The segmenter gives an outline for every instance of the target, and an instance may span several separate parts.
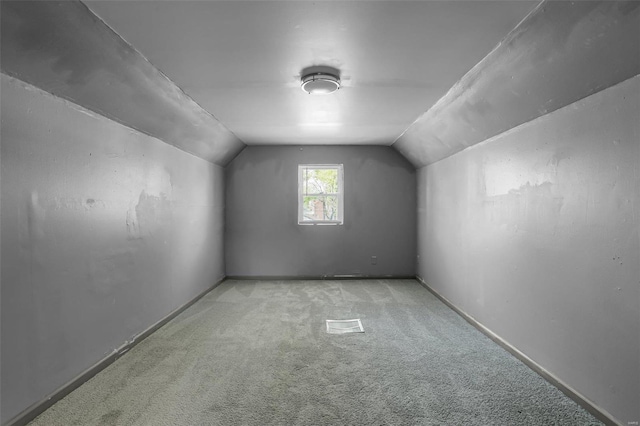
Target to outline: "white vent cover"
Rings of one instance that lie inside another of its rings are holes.
[[[361,323],[360,319],[352,319],[350,320],[326,320],[327,333],[332,334],[359,333],[365,333]]]

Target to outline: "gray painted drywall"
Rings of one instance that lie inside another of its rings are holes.
[[[184,152],[159,140],[137,132],[10,77],[2,75],[1,136],[1,230],[2,234],[1,367],[2,423],[35,403],[210,286],[224,276],[223,253],[224,169]]]
[[[418,171],[418,274],[446,298],[624,424],[640,421],[640,197],[640,120],[640,76],[624,82],[512,130]]]
[[[447,157],[468,147],[632,77],[640,73],[640,1],[625,1],[547,1],[542,3],[488,55],[451,88],[447,94],[413,123],[393,145],[418,168]]]
[[[415,169],[401,156],[390,147],[318,146],[293,147],[289,146],[265,147],[249,146],[226,168],[226,232],[225,239],[226,271],[228,276],[310,276],[343,275],[415,275],[416,203]],[[339,163],[344,165],[345,216],[343,226],[297,225],[297,164],[324,164]],[[371,256],[377,256],[377,265],[371,265]]]
[[[3,72],[137,130],[160,139],[185,151],[222,166],[226,165],[245,145],[238,138],[208,112],[203,109],[79,1],[1,1],[1,33],[1,67]]]

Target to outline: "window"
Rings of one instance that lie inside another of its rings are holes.
[[[343,223],[344,212],[343,201],[343,165],[339,164],[332,165],[299,165],[298,170],[298,224],[332,224],[339,225]]]

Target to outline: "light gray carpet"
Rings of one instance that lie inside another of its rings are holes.
[[[593,425],[601,423],[449,309],[414,280],[310,281],[228,281],[224,283],[30,424],[43,426],[98,425],[439,425]],[[361,319],[365,332],[342,335],[326,334],[325,319]]]

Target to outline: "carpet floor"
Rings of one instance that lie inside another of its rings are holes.
[[[195,426],[216,425],[595,425],[602,424],[565,395],[457,315],[414,280],[294,281],[226,281],[184,312],[34,420],[32,426],[111,425]],[[360,319],[366,333],[327,334],[325,319]]]

